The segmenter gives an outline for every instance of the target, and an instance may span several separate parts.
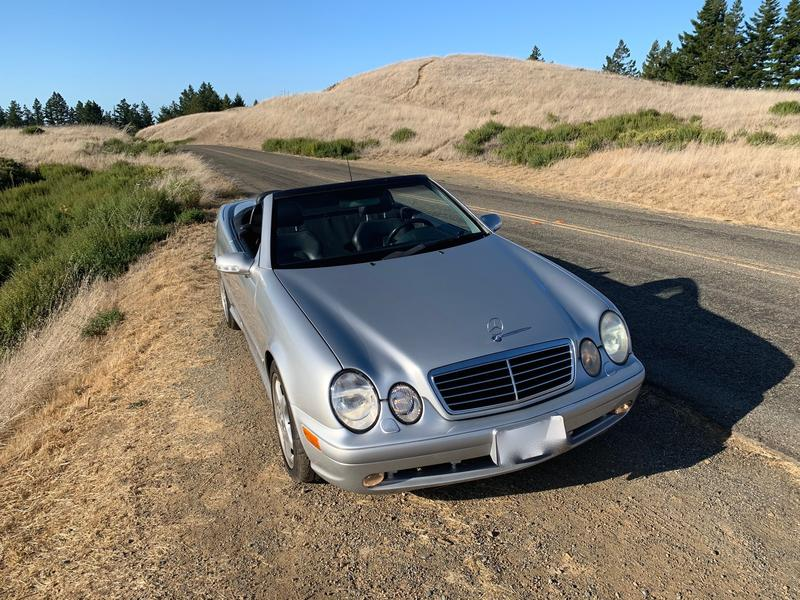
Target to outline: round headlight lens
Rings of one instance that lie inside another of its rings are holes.
[[[330,389],[330,398],[333,412],[343,425],[356,432],[362,432],[371,428],[377,420],[379,415],[379,401],[378,396],[370,380],[362,374],[356,371],[343,371],[334,380]]]
[[[607,311],[602,316],[600,322],[600,335],[603,346],[610,359],[617,364],[621,364],[625,362],[630,352],[630,343],[627,329],[621,317],[612,311]]]
[[[391,388],[388,399],[389,404],[391,411],[397,419],[406,424],[412,424],[417,422],[421,416],[422,412],[422,402],[417,392],[410,385],[402,383],[398,383]]]
[[[580,354],[581,362],[585,371],[591,376],[595,376],[599,374],[602,362],[600,353],[597,347],[593,341],[587,338],[582,341],[580,345]]]

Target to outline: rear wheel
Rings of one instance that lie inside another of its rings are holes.
[[[230,306],[230,302],[222,279],[220,276],[220,286],[221,300],[223,311],[224,319],[228,327],[235,330],[241,329],[237,323],[231,313]]]
[[[277,434],[285,468],[294,481],[301,482],[311,482],[316,479],[316,475],[311,467],[310,461],[304,450],[293,418],[289,401],[283,382],[277,367],[273,364],[270,370],[271,393]]]

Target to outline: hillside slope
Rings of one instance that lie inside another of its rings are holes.
[[[552,193],[596,199],[624,201],[697,215],[793,229],[800,220],[800,145],[749,146],[742,138],[743,132],[770,131],[785,139],[800,132],[800,116],[776,117],[768,109],[777,102],[797,99],[797,92],[717,89],[652,82],[551,64],[496,57],[458,55],[407,61],[351,77],[322,92],[276,97],[247,108],[185,116],[141,131],[140,137],[173,140],[191,138],[197,143],[259,148],[266,137],[376,138],[381,144],[367,152],[367,157],[385,161],[411,162],[416,169],[448,161],[448,167],[471,171]],[[684,117],[700,116],[704,126],[718,128],[739,139],[717,146],[699,148],[693,145],[680,152],[649,148],[610,149],[585,158],[564,160],[542,170],[501,165],[494,158],[466,159],[455,147],[467,131],[492,119],[507,125],[551,126],[553,122],[580,122],[650,108]],[[391,132],[405,126],[418,133],[412,140],[400,143],[390,141]]]

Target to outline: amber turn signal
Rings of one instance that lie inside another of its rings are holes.
[[[313,446],[319,450],[321,450],[319,439],[317,436],[304,426],[302,428],[305,437]]]

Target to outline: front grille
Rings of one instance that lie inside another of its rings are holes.
[[[574,364],[571,345],[565,342],[535,350],[524,349],[487,357],[485,362],[456,365],[435,370],[431,378],[448,411],[457,413],[490,408],[515,403],[522,403],[543,396],[572,383]]]

